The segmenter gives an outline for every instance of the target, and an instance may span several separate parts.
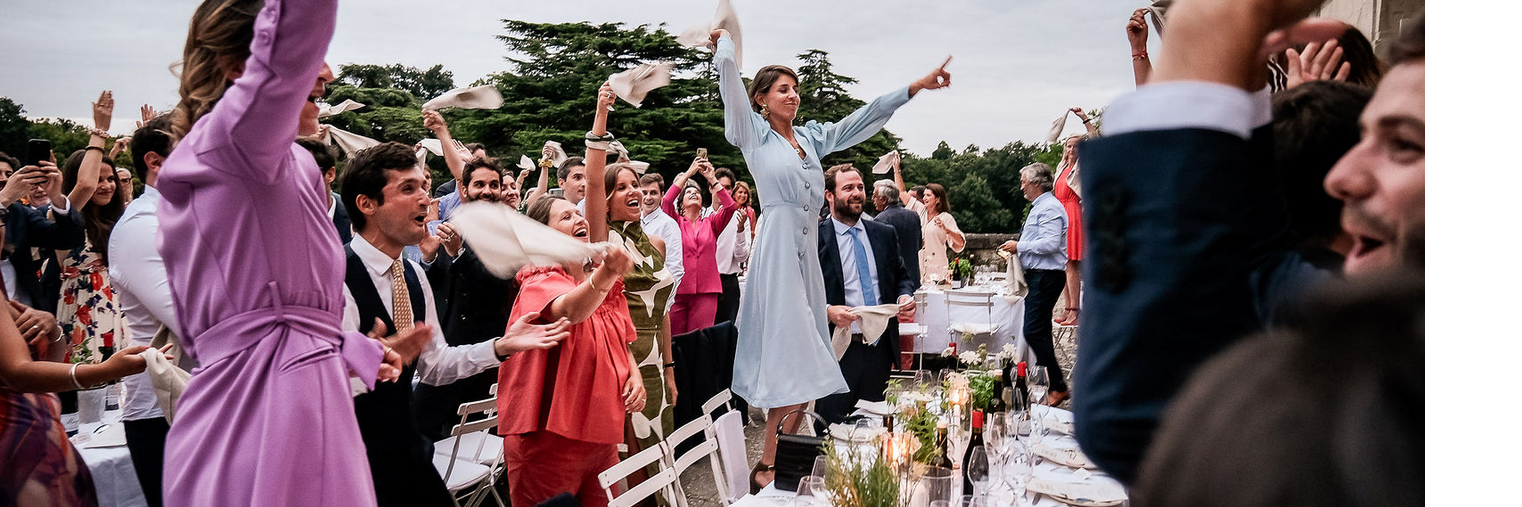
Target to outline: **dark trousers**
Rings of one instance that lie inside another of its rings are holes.
[[[1023,272],[1030,289],[1025,301],[1023,332],[1025,339],[1036,356],[1039,365],[1047,368],[1050,392],[1066,392],[1068,388],[1055,352],[1053,337],[1053,324],[1052,317],[1056,302],[1064,288],[1066,277],[1065,270],[1040,270],[1028,269]]]
[[[849,389],[846,393],[832,394],[816,401],[814,410],[825,419],[824,423],[840,423],[855,410],[855,405],[859,400],[882,401],[894,360],[890,345],[885,341],[881,340],[875,345],[862,344],[859,339],[860,335],[854,335],[851,343],[839,362],[840,368]],[[816,429],[823,431],[821,426],[816,425]]]
[[[722,292],[719,298],[714,322],[718,323],[727,321],[734,322],[737,316],[740,300],[739,274],[720,274]]]
[[[147,419],[122,421],[128,450],[131,456],[136,474],[144,493],[147,504],[151,507],[162,507],[162,479],[165,444],[169,425],[164,417]]]

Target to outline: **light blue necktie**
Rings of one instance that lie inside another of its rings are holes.
[[[867,255],[859,236],[860,230],[853,227],[848,230],[852,240],[857,273],[865,305],[872,306],[880,304],[878,298],[873,287]]]

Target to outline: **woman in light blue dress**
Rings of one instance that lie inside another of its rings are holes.
[[[922,89],[938,89],[950,85],[950,75],[941,67],[918,81],[880,97],[836,123],[811,122],[801,127],[792,126],[799,103],[796,72],[781,66],[767,66],[758,71],[748,91],[740,77],[734,45],[724,30],[712,32],[728,141],[740,148],[757,184],[763,215],[737,320],[739,338],[734,369],[733,392],[754,405],[767,409],[766,445],[751,478],[753,488],[770,482],[776,443],[775,435],[782,416],[816,399],[848,389],[828,342],[825,291],[817,252],[820,209],[824,204],[823,170],[818,159],[861,142],[878,132],[900,106]]]

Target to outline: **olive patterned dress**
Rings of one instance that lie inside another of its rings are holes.
[[[665,268],[665,253],[653,245],[642,228],[639,220],[633,221],[610,221],[609,226],[609,241],[616,245],[623,245],[634,261],[634,269],[624,277],[624,291],[637,336],[630,348],[638,364],[647,395],[647,403],[641,412],[630,414],[629,423],[642,449],[655,445],[673,430],[673,408],[667,392],[663,374],[663,366],[666,361],[662,356],[659,339],[671,292],[675,289],[672,276]]]

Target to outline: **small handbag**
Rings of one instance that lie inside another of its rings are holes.
[[[816,459],[821,453],[821,449],[825,442],[826,437],[784,433],[787,419],[800,413],[819,421],[824,420],[819,414],[802,409],[798,409],[783,416],[779,422],[774,466],[775,472],[775,487],[780,490],[789,491],[796,491],[800,480],[811,473]]]

